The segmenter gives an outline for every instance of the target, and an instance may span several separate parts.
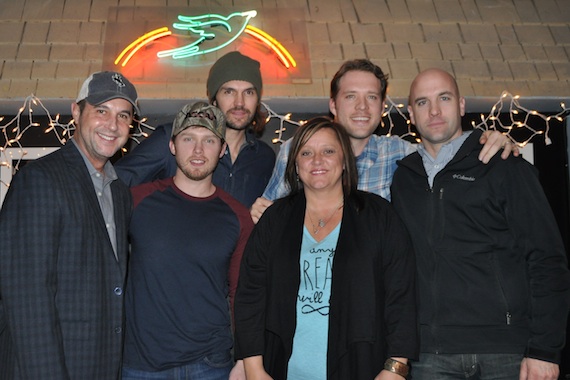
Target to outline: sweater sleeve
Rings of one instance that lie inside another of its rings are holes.
[[[416,269],[413,248],[408,232],[403,223],[391,206],[387,205],[385,216],[385,230],[381,233],[384,238],[383,249],[382,269],[384,277],[385,299],[385,311],[384,318],[387,329],[387,353],[389,357],[404,357],[410,359],[417,359],[419,348],[419,341],[417,329],[415,284],[415,275]]]
[[[270,230],[269,225],[270,213],[266,212],[256,225],[245,248],[241,263],[240,274],[235,301],[235,355],[237,360],[252,356],[264,354],[264,339],[267,284],[266,280],[267,270],[267,254],[271,238],[268,234]]]
[[[174,156],[171,153],[169,148],[170,134],[172,129],[172,125],[158,126],[156,130],[129,153],[113,164],[119,178],[130,187],[160,179],[171,177],[176,173],[176,164]]]

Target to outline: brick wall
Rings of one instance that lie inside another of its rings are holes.
[[[311,98],[327,98],[329,80],[343,61],[350,58],[367,57],[380,65],[391,77],[390,96],[405,97],[412,78],[422,69],[433,66],[441,67],[454,73],[464,95],[478,97],[498,97],[504,89],[521,96],[567,98],[570,94],[570,0],[260,0],[233,0],[231,6],[247,8],[276,8],[297,7],[304,8],[311,61],[312,83],[304,84],[271,85],[266,87],[264,97],[289,98],[299,96]],[[0,100],[21,99],[32,93],[44,99],[74,99],[81,83],[90,72],[101,69],[108,11],[109,7],[124,6],[154,6],[177,7],[190,5],[216,7],[230,1],[151,0],[0,0]],[[182,94],[161,85],[143,84],[138,88],[142,99],[178,99]],[[188,86],[192,97],[203,97],[205,92],[205,78],[199,78]]]

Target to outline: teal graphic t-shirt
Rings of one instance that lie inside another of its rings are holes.
[[[328,333],[328,325],[333,261],[341,224],[339,223],[334,230],[320,242],[315,241],[306,228],[304,228],[300,259],[300,282],[297,300],[297,316],[292,355],[288,365],[288,380],[326,380],[326,368]]]

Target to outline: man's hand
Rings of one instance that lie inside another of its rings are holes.
[[[230,373],[229,378],[228,380],[244,380],[246,379],[244,365],[243,360],[237,360],[235,364]]]
[[[256,224],[259,220],[267,208],[273,204],[273,202],[265,198],[259,196],[251,207],[250,212],[253,222]]]
[[[519,380],[557,380],[559,375],[559,368],[558,364],[548,362],[541,360],[529,358],[524,358],[521,363],[521,367],[520,371]]]
[[[519,149],[509,138],[509,137],[497,131],[488,130],[483,133],[479,141],[484,145],[479,155],[479,160],[486,164],[490,161],[490,160],[499,150],[503,149],[501,156],[502,159],[507,159],[511,153],[515,156],[519,156]]]

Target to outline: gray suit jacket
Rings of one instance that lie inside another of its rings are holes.
[[[127,226],[132,207],[130,193],[126,185],[118,180],[111,183],[117,232],[118,262],[115,257],[91,179],[82,157],[74,144],[69,143],[59,150],[25,166],[15,175],[0,214],[0,379],[117,379],[120,373],[123,332],[123,299],[128,245],[127,240]]]

